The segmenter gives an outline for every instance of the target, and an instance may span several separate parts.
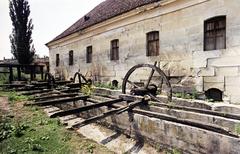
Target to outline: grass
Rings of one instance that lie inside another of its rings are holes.
[[[238,135],[240,135],[240,124],[238,124],[235,126],[235,130]]]
[[[163,152],[166,154],[180,154],[182,153],[178,150],[174,148],[173,150]]]
[[[13,103],[16,102],[20,102],[29,100],[33,97],[30,96],[20,95],[15,92],[11,92],[9,93],[5,93],[9,96],[8,97],[9,102]]]
[[[191,94],[185,93],[174,93],[173,96],[178,98],[189,99],[197,99],[197,95],[195,93]]]
[[[52,119],[48,118],[42,110],[37,107],[27,107],[23,106],[23,102],[19,102],[19,100],[26,100],[22,96],[18,96],[14,93],[9,93],[10,97],[9,98],[13,99],[15,103],[11,103],[10,107],[11,109],[9,115],[5,115],[0,117],[0,153],[8,154],[23,153],[33,154],[37,153],[52,154],[64,154],[87,153],[111,153],[104,147],[98,144],[93,141],[89,140],[73,131],[69,131],[64,128],[58,119]]]
[[[111,85],[113,84],[109,83],[110,84],[102,83],[97,83],[93,85],[96,85],[94,86],[101,88],[105,88],[114,90],[118,90],[122,88],[120,87],[116,87]]]

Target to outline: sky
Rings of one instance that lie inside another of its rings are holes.
[[[34,28],[32,36],[35,49],[37,54],[41,56],[48,56],[48,48],[44,45],[65,30],[100,3],[105,0],[28,0],[30,7],[31,12],[30,17],[33,20]],[[0,0],[0,61],[3,57],[8,58],[12,58],[11,49],[11,45],[9,40],[9,36],[12,31],[12,25],[11,20],[9,16],[9,0]]]

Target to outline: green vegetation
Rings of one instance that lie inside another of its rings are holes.
[[[197,94],[195,93],[190,94],[186,93],[174,93],[173,96],[178,98],[189,99],[196,99],[197,98]]]
[[[26,101],[30,99],[29,96],[20,95],[15,92],[10,92],[8,96],[8,98],[9,102],[15,103],[14,102]]]
[[[174,149],[170,151],[165,151],[165,154],[181,154],[181,152],[179,150],[175,149]]]
[[[235,126],[235,130],[239,136],[240,134],[240,124],[238,124]]]
[[[8,82],[8,75],[6,74],[2,74],[1,72],[0,77],[0,84],[4,84]]]
[[[96,85],[94,86],[101,88],[105,88],[114,90],[118,90],[122,88],[120,87],[116,87],[111,85],[113,84],[109,83],[110,84],[102,83],[97,83],[93,85]]]
[[[72,153],[70,154],[81,153],[111,153],[105,148],[92,141],[87,139],[73,131],[69,131],[65,129],[58,119],[49,119],[43,111],[37,107],[27,107],[23,106],[24,102],[20,102],[17,100],[24,100],[17,97],[15,93],[10,93],[10,98],[14,98],[15,102],[11,104],[10,109],[8,115],[2,113],[0,108],[0,153],[9,154],[25,153],[29,153],[34,154],[34,153],[57,154],[65,154]]]
[[[8,84],[9,80],[9,73],[3,73],[5,74],[1,73],[0,76],[0,84]],[[23,72],[21,72],[21,80],[24,81],[28,81],[26,80],[30,79],[30,75]],[[18,79],[17,70],[15,69],[13,69],[13,80],[17,80]],[[37,74],[36,78],[39,79],[40,77],[41,76]],[[7,72],[8,72],[8,69],[5,69],[2,71]]]
[[[84,85],[83,87],[82,85],[81,92],[86,95],[91,95],[94,91],[95,90],[93,86],[91,85]]]

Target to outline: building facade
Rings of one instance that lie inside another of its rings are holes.
[[[80,69],[82,73],[94,80],[105,82],[116,80],[120,82],[130,68],[136,64],[147,63],[153,64],[157,60],[160,68],[165,71],[168,76],[172,77],[172,81],[173,89],[180,89],[184,91],[213,92],[220,91],[224,100],[236,104],[240,103],[240,19],[238,16],[240,5],[239,0],[140,0],[136,1],[126,0],[106,0],[99,5],[64,32],[46,45],[49,47],[50,63],[50,71],[55,75],[68,79],[74,75]],[[141,79],[141,75],[135,77]]]

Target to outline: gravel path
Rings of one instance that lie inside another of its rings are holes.
[[[7,97],[0,97],[0,113],[4,113],[3,114],[8,112],[10,110],[9,106],[8,99]]]

